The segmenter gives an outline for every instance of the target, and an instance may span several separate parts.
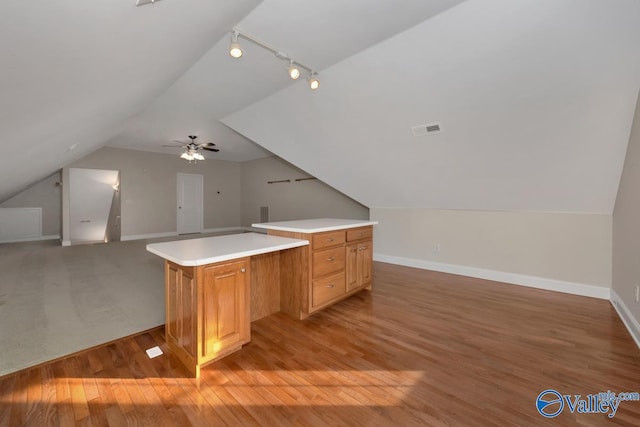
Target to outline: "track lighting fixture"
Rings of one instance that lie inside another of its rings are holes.
[[[312,72],[309,78],[308,79],[309,86],[311,90],[315,90],[319,88],[320,81],[316,78],[316,73]]]
[[[295,66],[295,62],[292,60],[290,60],[290,65],[288,69],[289,76],[294,80],[298,79],[300,76],[300,70]]]
[[[234,58],[240,58],[243,54],[243,52],[239,43],[238,44],[238,39],[239,33],[236,31],[234,31],[231,36],[231,41],[229,51],[230,56]]]
[[[288,61],[289,65],[287,69],[290,78],[294,80],[298,79],[302,74],[301,68],[307,71],[309,74],[308,82],[311,89],[314,90],[318,89],[319,85],[319,81],[317,78],[317,73],[307,66],[293,59],[283,52],[273,48],[260,41],[241,32],[237,29],[233,29],[231,36],[231,42],[229,50],[229,53],[232,57],[237,58],[241,57],[243,53],[238,40],[241,37],[264,49],[269,51],[275,55],[279,59]]]

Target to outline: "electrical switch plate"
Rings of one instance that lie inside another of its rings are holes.
[[[157,346],[145,350],[149,358],[154,358],[163,354],[162,350]]]

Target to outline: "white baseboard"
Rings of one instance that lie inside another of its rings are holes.
[[[244,227],[239,226],[236,226],[232,227],[212,228],[202,230],[202,233],[214,233],[218,232],[239,231],[243,231]]]
[[[62,246],[65,247],[71,246],[71,242],[68,240],[62,240]]]
[[[616,292],[612,288],[611,293],[610,302],[617,312],[638,347],[640,348],[640,324],[635,318],[624,302]]]
[[[153,233],[149,234],[127,235],[122,235],[120,241],[126,241],[148,239],[170,237],[179,236],[176,230],[173,232]],[[245,230],[245,227],[235,226],[233,227],[211,228],[207,229],[203,229],[201,233],[211,233],[220,232],[237,231],[241,231]],[[195,235],[199,233],[194,233]]]
[[[247,232],[254,232],[263,234],[267,234],[268,231],[266,229],[258,228],[247,226],[243,226],[242,229]]]
[[[60,239],[60,235],[42,235],[44,236],[39,236],[24,238],[12,239],[0,240],[0,243],[8,243],[29,242],[36,241],[53,240]]]
[[[159,238],[177,236],[177,232],[164,232],[162,233],[139,234],[137,235],[125,235],[121,236],[121,241],[139,240],[146,239]]]
[[[418,268],[455,274],[501,282],[523,286],[555,291],[577,295],[592,297],[602,299],[610,299],[610,288],[546,278],[479,268],[460,265],[450,264],[392,256],[383,254],[374,254],[374,260],[384,262]]]

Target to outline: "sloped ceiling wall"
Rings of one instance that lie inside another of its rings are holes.
[[[314,94],[302,85],[294,85],[222,120],[226,125],[369,207],[415,207],[461,209],[610,213],[614,205],[640,81],[640,2],[629,0],[519,1],[470,0],[321,72],[321,88]],[[445,131],[439,134],[414,138],[409,127],[439,121]]]
[[[57,169],[95,150],[120,131],[128,119],[139,112],[165,90],[234,25],[258,4],[260,0],[188,0],[172,1],[136,8],[135,0],[123,1],[102,0],[86,2],[68,0],[38,2],[12,1],[3,2],[0,15],[0,151],[0,202]]]

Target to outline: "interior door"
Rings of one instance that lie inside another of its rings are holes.
[[[178,234],[183,234],[200,233],[203,229],[203,175],[195,174],[187,174],[179,173],[177,176],[177,230]]]

